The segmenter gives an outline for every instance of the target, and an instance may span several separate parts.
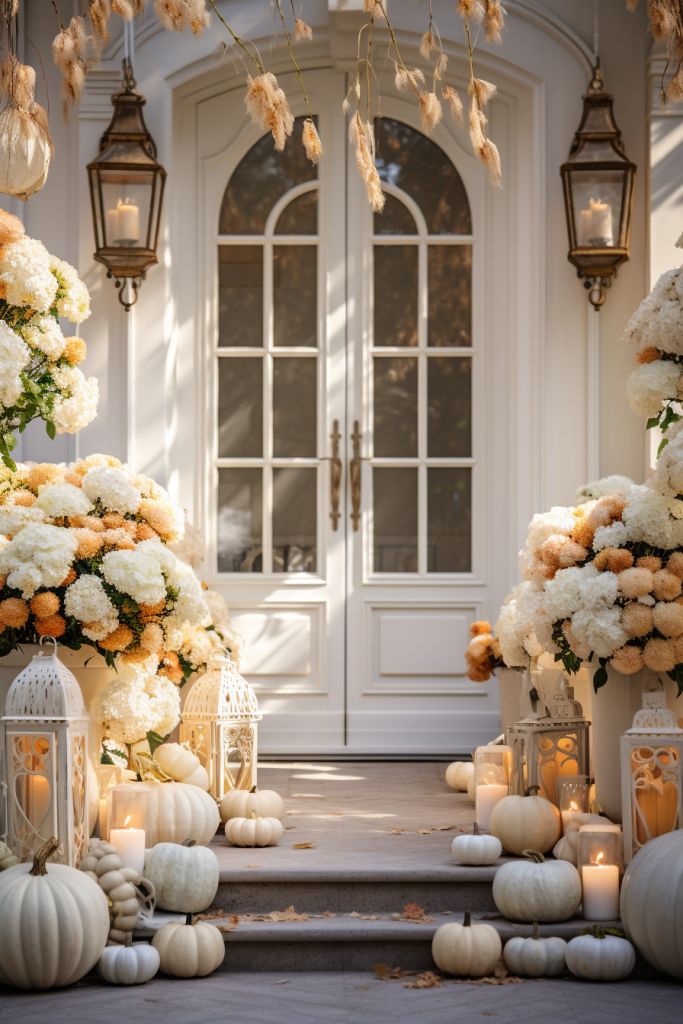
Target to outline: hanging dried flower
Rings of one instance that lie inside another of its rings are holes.
[[[302,140],[307,157],[312,164],[317,165],[321,156],[323,155],[323,148],[314,122],[311,117],[307,117],[304,121],[302,133]]]
[[[481,0],[458,0],[458,11],[462,18],[470,20],[480,24],[485,16],[485,9]]]
[[[294,122],[285,93],[280,87],[275,76],[270,72],[265,72],[253,78],[248,75],[245,102],[249,114],[253,121],[262,128],[271,132],[277,152],[283,150],[287,139],[292,133]]]
[[[484,130],[487,124],[487,120],[482,110],[478,107],[476,95],[472,95],[469,117],[469,129],[472,146],[476,156],[484,163],[488,170],[491,183],[497,187],[502,185],[502,176],[500,158],[498,150],[494,143],[486,137]]]
[[[497,91],[497,87],[491,83],[481,79],[476,78],[472,78],[469,83],[468,88],[468,95],[476,98],[477,105],[480,110],[484,109],[488,103],[495,95]]]
[[[421,125],[424,132],[428,135],[432,133],[441,120],[443,115],[443,111],[441,103],[434,92],[423,92],[420,96],[419,105]]]
[[[34,101],[35,85],[35,73],[32,67],[21,64],[13,54],[8,53],[0,68],[0,88],[2,107],[0,111],[0,192],[26,200],[44,185],[48,174],[53,148],[48,128],[46,111]]]
[[[382,17],[382,11],[381,0],[364,0],[364,12],[374,17]]]
[[[484,28],[486,40],[491,43],[499,44],[502,40],[502,32],[504,25],[504,12],[500,0],[485,0]]]
[[[106,42],[109,38],[109,22],[112,10],[110,0],[89,0],[89,4],[88,13],[95,37],[102,42]]]
[[[650,22],[651,33],[655,39],[667,39],[677,33],[677,20],[671,5],[667,0],[648,0],[648,14]]]
[[[365,184],[369,202],[373,212],[379,213],[384,209],[385,198],[375,163],[375,144],[373,127],[371,123],[362,119],[360,113],[356,111],[351,120],[349,129],[350,139],[355,147],[356,164]]]
[[[395,86],[400,91],[404,91],[411,87],[416,92],[420,92],[420,88],[425,82],[425,77],[423,72],[417,67],[410,69],[403,65],[395,64]]]
[[[451,86],[444,86],[442,90],[442,96],[444,100],[448,105],[451,113],[456,122],[462,127],[464,124],[464,111],[462,101],[456,90]]]
[[[112,12],[126,21],[132,21],[136,15],[135,5],[133,0],[112,0]]]
[[[435,81],[440,81],[447,70],[448,62],[448,56],[442,51],[437,58],[434,68],[433,75]]]
[[[312,27],[300,18],[296,17],[294,25],[294,41],[310,41],[313,37],[313,32]]]
[[[429,30],[422,35],[419,50],[420,55],[427,61],[431,56],[432,51],[436,44],[433,33]]]
[[[67,117],[70,107],[79,101],[84,87],[86,74],[90,66],[88,51],[93,38],[86,34],[84,19],[80,16],[72,18],[69,26],[58,34],[53,41],[52,47],[54,63],[62,74],[62,103],[64,116]]]
[[[154,7],[158,18],[163,27],[169,30],[179,32],[189,27],[194,35],[200,34],[209,23],[209,17],[205,4],[205,0],[155,0]]]

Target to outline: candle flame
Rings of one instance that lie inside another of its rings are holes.
[[[578,806],[575,801],[572,801],[569,806],[569,810],[575,812],[579,810]]]
[[[599,866],[604,859],[604,854],[602,851],[597,854],[597,855],[594,863]]]
[[[131,815],[127,816],[124,822],[124,827],[129,829],[131,820]]]

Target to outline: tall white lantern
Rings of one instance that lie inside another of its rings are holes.
[[[31,858],[48,838],[55,835],[60,845],[55,860],[77,867],[87,847],[89,833],[87,792],[88,738],[88,719],[79,685],[74,675],[57,657],[57,644],[52,637],[42,637],[40,651],[12,683],[6,698],[3,722],[4,742],[3,775],[7,785],[7,841],[16,856],[23,860]],[[48,653],[43,648],[49,643],[53,649]]]
[[[643,707],[635,713],[632,727],[621,738],[621,769],[622,815],[624,838],[624,858],[627,864],[647,842],[661,835],[683,827],[683,729],[678,727],[675,713],[667,707],[665,694],[661,681],[657,679],[657,688],[643,691]]]
[[[234,789],[251,790],[257,783],[257,723],[261,718],[255,693],[228,656],[217,652],[211,658],[206,672],[195,681],[190,690],[183,709],[180,728],[180,742],[186,742],[194,750],[208,771],[211,794],[218,800]]]

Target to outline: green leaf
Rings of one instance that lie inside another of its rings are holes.
[[[109,765],[114,765],[115,763],[108,751],[104,750],[101,752],[100,764]]]
[[[660,415],[662,414],[657,414],[657,415],[648,419],[646,425],[646,429],[651,429],[655,428],[659,425]]]
[[[154,755],[157,748],[165,742],[165,739],[157,733],[153,731],[148,731],[146,736],[150,749],[151,754]]]
[[[593,685],[595,693],[597,694],[598,690],[607,683],[608,679],[606,668],[601,666],[595,673],[593,677]]]
[[[50,421],[46,421],[46,431],[50,439],[54,440],[56,433],[56,427],[54,423]]]
[[[665,435],[661,440],[657,450],[657,458],[659,458],[664,450],[668,443],[668,439]]]

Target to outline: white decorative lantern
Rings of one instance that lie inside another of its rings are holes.
[[[583,775],[588,773],[588,723],[584,717],[580,703],[574,700],[573,689],[564,677],[551,697],[549,709],[544,706],[537,683],[541,670],[531,676],[525,716],[521,720],[508,728],[505,733],[506,743],[513,749],[513,765],[510,792],[523,795],[532,787],[538,787],[539,795],[557,804],[556,782],[559,777]]]
[[[624,837],[624,856],[627,864],[649,840],[683,827],[683,729],[678,727],[675,713],[667,707],[665,694],[661,681],[657,678],[657,687],[643,692],[643,707],[634,715],[633,726],[621,738],[621,767],[622,813]]]
[[[217,652],[211,658],[206,672],[194,682],[184,705],[180,728],[180,741],[189,744],[208,771],[211,794],[218,800],[234,789],[251,790],[257,783],[257,723],[261,718],[255,693],[228,656]]]
[[[89,834],[87,790],[88,738],[88,720],[79,684],[72,672],[57,658],[57,643],[52,637],[42,637],[40,652],[13,681],[6,698],[4,719],[4,774],[7,784],[7,843],[20,860],[30,859],[51,835],[56,837],[61,845],[55,858],[76,868],[87,848]],[[49,655],[43,650],[45,641],[54,645]]]

